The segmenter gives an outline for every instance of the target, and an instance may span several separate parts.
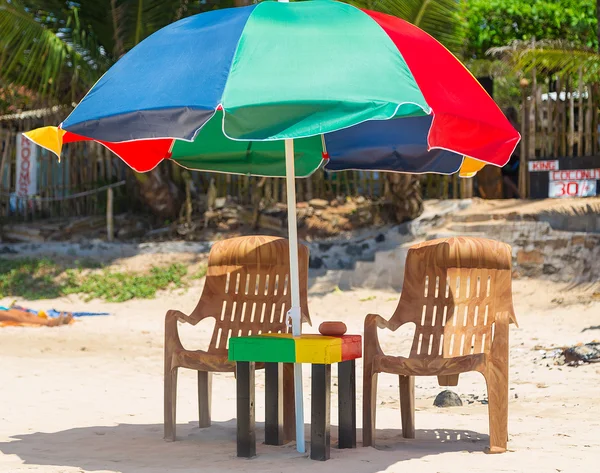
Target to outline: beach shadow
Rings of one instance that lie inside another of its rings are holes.
[[[595,325],[597,326],[590,326],[583,329],[582,332],[583,332],[591,330],[600,330],[600,325]]]
[[[279,446],[264,446],[264,424],[257,422],[257,456],[252,459],[236,458],[236,422],[234,418],[225,422],[214,422],[210,428],[198,429],[197,423],[179,424],[177,442],[167,442],[162,439],[163,424],[121,424],[114,426],[97,426],[77,428],[51,433],[38,432],[11,436],[11,441],[0,443],[0,452],[6,455],[17,455],[25,465],[56,466],[43,471],[60,471],[62,467],[77,467],[89,471],[106,470],[127,473],[157,473],[197,471],[207,472],[246,471],[296,471],[307,467],[323,471],[334,462],[336,468],[348,468],[353,472],[371,473],[383,470],[396,463],[412,459],[458,451],[481,452],[488,443],[488,436],[476,432],[460,430],[417,430],[415,439],[402,439],[400,430],[377,430],[376,447],[363,448],[360,443],[362,432],[358,431],[358,449],[337,450],[337,428],[332,425],[332,445],[330,462],[319,462],[309,461],[306,454],[296,452],[295,443]],[[310,428],[307,424],[306,437],[309,442]]]

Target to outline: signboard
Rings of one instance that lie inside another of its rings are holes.
[[[591,197],[596,195],[597,185],[597,180],[569,180],[565,181],[561,180],[551,180],[549,184],[549,197],[553,198],[576,197]]]
[[[529,171],[532,172],[550,171],[554,171],[559,169],[559,164],[558,160],[551,160],[549,161],[529,161],[528,165],[529,167]]]
[[[572,157],[559,158],[552,160],[533,160],[528,162],[530,196],[532,198],[549,198],[584,197],[596,196],[600,190],[600,155]]]
[[[576,169],[574,170],[551,171],[549,174],[549,181],[559,181],[600,180],[600,169]]]
[[[37,194],[37,168],[38,148],[28,139],[22,134],[17,135],[16,160],[16,193],[19,198]]]

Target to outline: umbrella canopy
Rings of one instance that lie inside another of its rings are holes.
[[[486,163],[504,166],[518,142],[519,135],[470,72],[436,40],[418,28],[398,18],[331,1],[290,3],[264,2],[246,7],[213,11],[178,21],[147,38],[116,63],[97,83],[58,129],[51,127],[28,133],[29,138],[59,155],[63,143],[85,140],[100,141],[138,172],[149,171],[166,158],[191,169],[268,176],[285,176],[284,139],[295,139],[296,176],[307,176],[320,166],[324,157],[327,170],[358,169],[447,173],[459,171],[468,176]]]
[[[59,127],[47,127],[26,133],[31,140],[59,155],[65,142],[96,140],[117,154],[137,172],[149,171],[167,158],[191,169],[255,175],[286,177],[289,216],[291,317],[294,336],[300,335],[300,309],[294,176],[308,176],[324,162],[329,170],[356,169],[393,171],[473,174],[487,163],[504,166],[519,141],[519,135],[477,81],[455,57],[428,34],[398,18],[331,1],[289,3],[264,2],[247,7],[213,11],[181,20],[151,35],[119,60],[99,81]],[[295,365],[297,450],[304,451],[304,432],[301,366]]]

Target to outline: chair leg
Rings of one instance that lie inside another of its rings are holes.
[[[365,363],[363,379],[363,446],[373,446],[375,436],[376,416],[377,383],[378,378],[378,374],[371,371]]]
[[[500,366],[494,366],[491,362],[485,374],[488,394],[489,427],[490,437],[490,446],[484,452],[492,454],[505,452],[507,448],[508,430],[508,367],[505,363]]]
[[[415,439],[415,424],[414,419],[415,405],[414,376],[405,376],[399,375],[399,382],[400,405],[401,411],[402,433],[404,438],[408,438]]]
[[[166,365],[164,380],[164,440],[176,441],[176,407],[178,367],[172,368]]]
[[[438,380],[438,384],[441,386],[457,386],[458,384],[459,378],[459,374],[455,374],[457,375],[441,375],[437,376]]]
[[[199,414],[199,427],[202,428],[210,427],[211,423],[211,409],[212,387],[212,372],[198,371],[198,392]]]

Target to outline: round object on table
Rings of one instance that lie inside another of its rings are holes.
[[[328,321],[320,324],[319,328],[319,332],[323,335],[328,336],[341,336],[345,334],[347,330],[345,323],[338,321]]]

